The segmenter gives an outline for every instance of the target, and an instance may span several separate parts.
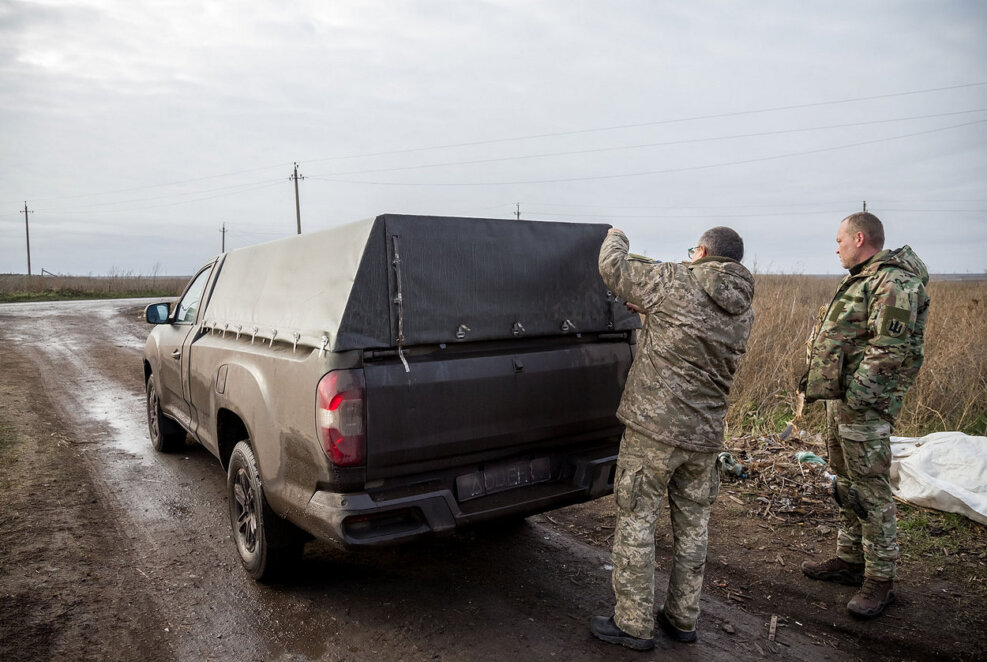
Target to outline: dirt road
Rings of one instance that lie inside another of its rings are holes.
[[[754,601],[745,608],[708,590],[705,594],[698,646],[676,645],[659,634],[655,653],[635,653],[595,641],[586,628],[590,617],[612,609],[607,547],[576,534],[601,528],[601,502],[536,517],[512,526],[492,527],[378,552],[343,553],[320,543],[309,543],[303,560],[281,585],[259,586],[244,574],[230,538],[223,469],[211,455],[192,443],[179,455],[155,454],[147,439],[140,354],[148,328],[140,318],[143,301],[106,301],[0,305],[0,422],[6,441],[0,448],[0,600],[0,660],[92,659],[109,660],[548,660],[678,659],[687,660],[784,659],[818,660],[923,658],[930,649],[889,645],[832,612],[810,622],[811,615],[785,611],[775,641],[768,641],[768,623],[775,607]],[[816,599],[844,601],[849,597],[823,586]],[[707,572],[707,581],[725,581],[723,572]],[[659,570],[658,582],[662,589],[668,576]]]

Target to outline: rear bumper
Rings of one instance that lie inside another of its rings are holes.
[[[550,479],[513,488],[496,487],[496,491],[479,496],[457,494],[463,487],[464,481],[455,478],[482,475],[483,467],[468,467],[398,486],[392,485],[380,490],[345,494],[317,490],[305,508],[301,526],[318,538],[348,547],[368,547],[390,545],[433,534],[452,533],[456,528],[483,521],[514,516],[524,516],[594,499],[612,493],[618,445],[609,444],[576,455],[538,457],[538,461],[550,460],[552,468]]]

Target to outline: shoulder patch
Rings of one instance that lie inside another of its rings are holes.
[[[828,319],[828,321],[832,323],[837,321],[846,305],[846,302],[843,300],[839,300],[834,303],[830,309],[830,313]]]
[[[903,337],[908,328],[910,315],[910,310],[888,306],[884,311],[882,321],[879,331],[880,335],[896,338]]]

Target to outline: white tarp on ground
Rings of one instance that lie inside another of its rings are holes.
[[[917,438],[891,437],[892,458],[890,474],[893,494],[910,503],[947,512],[959,513],[974,521],[987,525],[987,437],[971,436],[958,432],[940,432]]]

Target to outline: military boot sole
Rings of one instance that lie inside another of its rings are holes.
[[[832,582],[850,586],[862,586],[864,579],[864,572],[863,568],[858,572],[854,572],[845,570],[841,571],[818,571],[807,568],[803,565],[801,569],[804,575],[813,580]]]

